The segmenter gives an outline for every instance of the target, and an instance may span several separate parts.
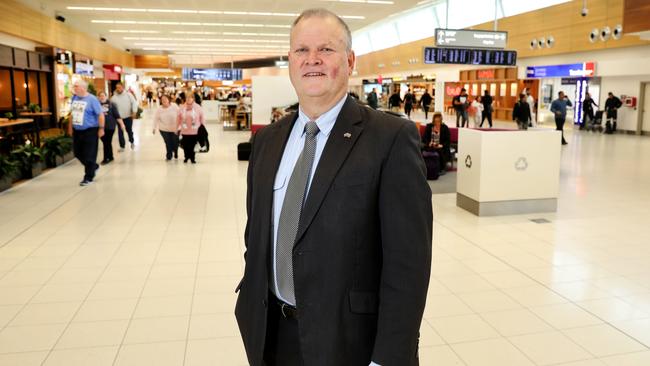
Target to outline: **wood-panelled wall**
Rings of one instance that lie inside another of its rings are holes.
[[[128,67],[134,67],[134,59],[133,55],[115,48],[88,35],[74,29],[29,7],[14,0],[1,0],[0,5],[0,14],[2,14],[2,32],[27,39],[35,42],[80,53],[105,63],[118,64]]]
[[[624,0],[624,12],[623,16],[625,29],[625,32],[639,32],[650,31],[650,1],[646,0]]]
[[[633,46],[650,45],[650,42],[640,40],[638,36],[626,35],[619,40],[610,39],[604,42],[599,40],[593,44],[589,40],[589,33],[595,28],[601,29],[607,25],[612,29],[623,22],[623,10],[624,0],[590,0],[588,4],[589,14],[585,17],[581,17],[582,0],[574,0],[567,3],[545,8],[532,12],[500,19],[498,23],[498,30],[509,32],[508,49],[517,50],[519,58],[534,57]],[[357,60],[358,75],[363,76],[420,70],[428,66],[423,64],[423,47],[431,47],[435,45],[435,39],[429,38],[360,56]],[[530,50],[530,40],[554,36],[555,43],[552,48]],[[471,28],[475,29],[493,30],[493,23],[489,22]],[[420,62],[410,65],[407,60],[417,58]],[[649,0],[637,0],[647,4]],[[400,65],[392,66],[397,60]],[[379,64],[385,64],[380,69]],[[431,65],[432,70],[436,67]]]
[[[134,59],[136,69],[137,68],[147,68],[154,69],[169,68],[170,66],[169,57],[165,55],[136,55]]]

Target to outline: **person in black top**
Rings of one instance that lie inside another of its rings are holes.
[[[622,106],[622,102],[618,97],[614,96],[612,92],[608,92],[608,97],[605,104],[605,108],[607,120],[607,124],[606,133],[612,133],[616,132],[617,124],[617,110]]]
[[[435,112],[432,119],[432,123],[426,125],[424,134],[422,138],[423,150],[437,152],[440,159],[440,168],[441,170],[440,175],[445,174],[446,170],[446,165],[451,159],[451,136],[449,128],[443,121],[442,113],[438,112]]]
[[[470,104],[468,95],[465,88],[462,88],[460,94],[454,97],[452,101],[453,106],[456,112],[456,127],[465,127],[468,122],[468,109]],[[459,125],[459,120],[463,119],[462,120],[462,125]]]
[[[479,127],[482,127],[483,124],[486,118],[487,118],[489,125],[491,129],[493,125],[492,120],[492,107],[493,99],[488,90],[485,90],[483,95],[481,99],[481,101],[484,107],[481,123],[480,123]]]
[[[598,106],[593,100],[590,93],[586,93],[585,99],[583,100],[582,104],[583,118],[584,116],[583,123],[581,129],[591,124],[594,118],[594,106],[598,108]]]
[[[368,92],[367,101],[369,106],[374,109],[378,109],[378,97],[376,92],[376,88],[373,88],[371,92],[369,94]]]
[[[431,103],[433,99],[431,95],[428,92],[428,90],[425,90],[425,91],[421,98],[420,99],[419,103],[422,107],[423,110],[425,114],[425,120],[428,119],[428,113]]]
[[[114,160],[112,141],[115,130],[119,124],[120,127],[124,132],[126,129],[115,104],[108,99],[106,94],[103,90],[98,93],[98,97],[105,119],[105,132],[101,139],[103,146],[103,159],[101,162],[102,166],[107,164]]]
[[[526,94],[522,93],[521,92],[519,101],[514,105],[512,118],[517,123],[519,130],[527,130],[529,123],[532,119],[531,113],[530,111],[530,107],[526,100]]]
[[[410,87],[404,97],[404,110],[406,115],[410,118],[410,116],[414,103],[415,105],[416,99],[415,95],[411,93]]]
[[[389,109],[397,108],[399,110],[403,101],[400,96],[399,91],[400,90],[397,90],[390,96],[388,105]]]

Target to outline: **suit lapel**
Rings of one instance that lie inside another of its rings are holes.
[[[296,238],[296,243],[300,240],[313,220],[342,164],[343,164],[362,131],[360,108],[352,98],[348,97],[337,119],[326,144],[315,172],[304,208],[302,213]]]

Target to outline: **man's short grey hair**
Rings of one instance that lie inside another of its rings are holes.
[[[88,86],[88,84],[85,80],[81,79],[79,79],[75,81],[73,85],[77,85],[87,90]]]
[[[312,18],[331,18],[335,19],[344,31],[347,51],[351,51],[352,47],[352,39],[351,32],[347,24],[336,14],[326,9],[322,8],[312,8],[304,11],[296,18],[292,25],[291,30],[301,21],[305,19]]]

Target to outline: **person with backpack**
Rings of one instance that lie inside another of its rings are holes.
[[[616,132],[617,124],[617,111],[622,105],[622,101],[611,92],[609,92],[605,105],[606,118],[607,118],[605,134],[611,134]]]

